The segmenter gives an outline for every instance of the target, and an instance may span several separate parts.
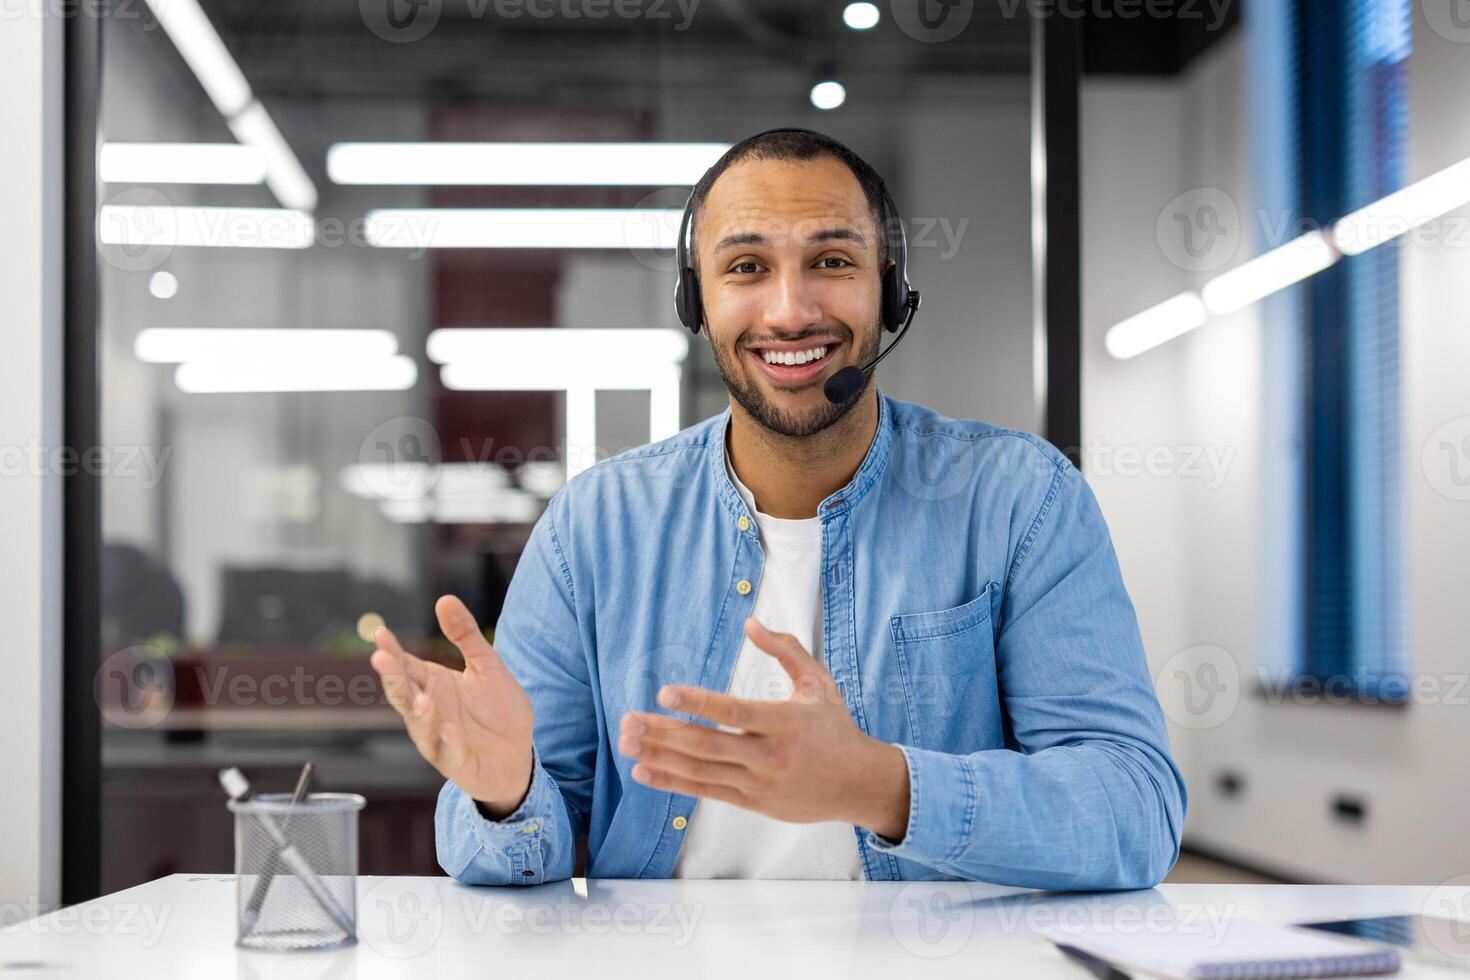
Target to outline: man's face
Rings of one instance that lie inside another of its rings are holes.
[[[837,158],[821,157],[808,161],[746,159],[733,165],[715,181],[696,219],[694,242],[707,331],[719,372],[735,400],[762,426],[787,436],[807,436],[823,430],[843,416],[859,399],[837,406],[824,397],[823,383],[847,365],[864,365],[877,354],[880,332],[879,230],[857,177]]]

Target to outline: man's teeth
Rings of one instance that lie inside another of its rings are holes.
[[[790,366],[802,365],[821,358],[827,353],[828,348],[824,345],[801,351],[786,351],[782,352],[766,350],[761,352],[763,359],[770,364],[782,364]]]

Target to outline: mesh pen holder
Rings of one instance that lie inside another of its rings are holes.
[[[357,794],[312,793],[299,803],[291,803],[289,794],[263,794],[244,801],[227,802],[235,818],[235,870],[237,878],[237,945],[244,948],[281,951],[331,948],[355,942],[358,853],[358,815],[366,800]]]

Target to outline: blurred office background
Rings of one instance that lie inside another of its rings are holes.
[[[808,125],[842,138],[883,172],[911,226],[911,278],[926,298],[912,338],[878,373],[884,390],[952,414],[1040,432],[1034,286],[1032,22],[1023,3],[936,4],[734,1],[614,5],[180,1],[119,6],[100,24],[98,414],[114,467],[100,478],[101,889],[106,892],[175,871],[228,871],[231,831],[213,773],[240,764],[261,788],[287,789],[308,756],[326,787],[363,792],[363,872],[435,874],[431,813],[439,783],[379,696],[362,635],[381,619],[419,652],[453,661],[431,617],[434,597],[456,592],[491,630],[521,546],[547,498],[579,468],[720,411],[726,396],[702,342],[675,328],[670,241],[688,187],[726,144],[771,125]],[[1419,232],[1339,256],[1315,231],[1470,156],[1470,28],[1431,0],[1245,0],[1203,4],[1085,6],[1079,103],[1082,443],[1076,449],[1111,527],[1192,799],[1178,879],[1437,882],[1470,868],[1462,747],[1470,725],[1460,612],[1470,525],[1470,336],[1462,293],[1470,265],[1470,173],[1443,181]],[[637,177],[609,178],[618,160],[541,143],[629,144]],[[444,209],[534,209],[518,233],[519,213],[460,227]],[[598,235],[564,209],[621,215]],[[520,148],[489,166],[475,148]]]

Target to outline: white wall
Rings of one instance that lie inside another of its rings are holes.
[[[1470,843],[1463,831],[1470,790],[1464,747],[1470,740],[1470,691],[1397,710],[1383,706],[1269,703],[1252,689],[1258,664],[1274,662],[1280,613],[1261,586],[1275,577],[1277,553],[1266,534],[1268,455],[1283,437],[1282,420],[1262,402],[1265,372],[1281,368],[1277,331],[1287,329],[1275,310],[1253,310],[1219,321],[1125,363],[1109,358],[1101,344],[1110,323],[1202,280],[1170,263],[1154,234],[1154,220],[1174,195],[1202,186],[1220,187],[1238,202],[1247,231],[1260,196],[1251,190],[1247,160],[1248,51],[1237,33],[1179,79],[1141,83],[1090,81],[1084,90],[1084,432],[1107,443],[1198,447],[1233,456],[1218,487],[1181,473],[1159,478],[1090,474],[1110,524],[1145,633],[1165,704],[1183,651],[1204,643],[1223,648],[1241,673],[1221,722],[1198,730],[1171,724],[1171,737],[1192,792],[1185,841],[1306,880],[1437,883],[1470,870]],[[1421,449],[1441,423],[1470,415],[1470,321],[1462,285],[1470,278],[1470,249],[1462,236],[1459,247],[1407,245],[1402,250],[1405,420],[1403,470],[1409,519],[1411,666],[1449,691],[1466,677],[1464,586],[1470,543],[1470,504],[1441,495],[1421,470]],[[1411,81],[1410,179],[1470,156],[1470,49],[1433,33],[1416,15]],[[1332,819],[1331,799],[1341,792],[1367,801],[1367,821],[1353,827]],[[1232,800],[1214,782],[1226,768],[1244,776],[1245,792]],[[1250,257],[1257,247],[1248,234],[1234,262]]]
[[[61,23],[38,4],[5,21],[0,40],[0,136],[0,214],[5,214],[6,234],[0,237],[0,332],[6,356],[0,358],[0,530],[0,621],[5,624],[5,680],[0,685],[0,738],[5,760],[0,770],[0,807],[6,830],[0,837],[0,924],[9,924],[59,901],[61,582],[61,481],[58,473],[31,468],[28,457],[17,456],[33,444],[57,448],[61,439],[61,278],[62,238]]]

